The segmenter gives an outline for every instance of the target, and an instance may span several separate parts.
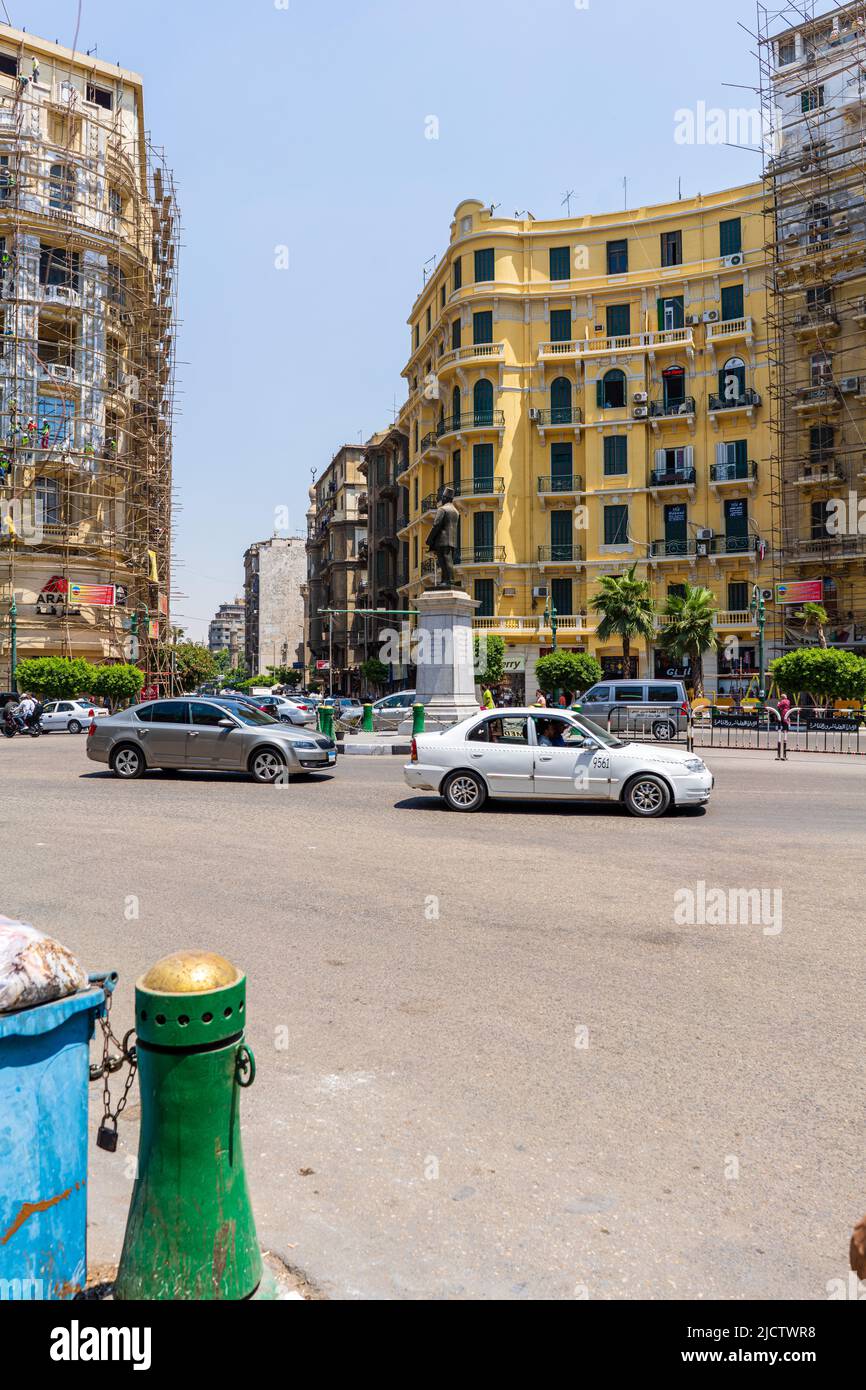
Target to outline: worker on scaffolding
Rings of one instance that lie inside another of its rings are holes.
[[[37,438],[37,423],[33,417],[29,417],[26,428],[26,433],[24,442],[29,444],[35,447]]]
[[[32,68],[32,82],[35,84],[39,82],[40,66],[38,59],[34,56],[32,59],[31,70]]]

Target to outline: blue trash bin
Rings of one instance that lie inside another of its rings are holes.
[[[104,983],[63,999],[0,1016],[0,1299],[69,1299],[85,1287],[86,1278],[86,1242],[89,1045],[97,1018],[105,1013],[106,989],[112,989],[116,977],[96,977]]]

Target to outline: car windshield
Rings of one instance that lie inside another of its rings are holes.
[[[624,742],[608,732],[594,721],[582,716],[575,721],[581,729],[590,734],[604,747],[621,748],[625,746]]]
[[[248,725],[256,726],[276,724],[280,722],[270,715],[252,705],[247,705],[240,702],[221,700],[215,702],[228,711],[242,723]]]

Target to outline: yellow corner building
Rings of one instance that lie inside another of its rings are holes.
[[[435,580],[425,543],[441,486],[453,485],[461,515],[460,560],[463,583],[477,602],[476,626],[506,638],[506,667],[516,696],[535,697],[534,662],[551,648],[550,607],[556,609],[559,647],[594,653],[607,676],[623,675],[621,643],[600,640],[591,604],[600,578],[637,564],[658,603],[683,582],[706,585],[717,596],[720,651],[706,661],[707,690],[726,691],[757,669],[757,632],[749,608],[753,584],[772,585],[771,437],[764,208],[762,185],[752,184],[711,195],[619,213],[545,222],[499,218],[477,200],[464,201],[455,211],[449,247],[412,309],[410,356],[404,371],[410,391],[398,423],[409,439],[409,464],[399,480],[409,489],[409,522],[400,537],[408,543],[409,601]],[[633,642],[632,674],[659,678],[675,669],[653,643]]]

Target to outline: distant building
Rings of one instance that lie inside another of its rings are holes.
[[[243,596],[237,596],[234,601],[221,604],[209,626],[208,641],[209,650],[214,654],[224,650],[229,652],[233,668],[245,659],[245,605]]]
[[[367,482],[367,532],[368,552],[365,606],[373,610],[385,610],[366,620],[369,655],[382,658],[390,668],[387,686],[402,687],[408,674],[407,669],[380,655],[388,632],[400,631],[404,619],[399,611],[408,607],[398,591],[408,583],[408,542],[400,539],[399,532],[408,525],[408,491],[395,480],[408,468],[409,436],[394,428],[376,434],[368,441],[364,458],[359,467]]]
[[[275,537],[250,545],[244,557],[245,659],[251,674],[262,672],[273,666],[291,666],[304,658],[304,618],[302,590],[306,572],[305,541],[300,537]]]
[[[360,665],[367,655],[374,655],[359,610],[366,605],[367,579],[367,530],[368,498],[361,466],[365,457],[365,446],[343,445],[310,490],[310,506],[307,513],[307,581],[305,586],[307,661],[307,678],[324,680],[325,685],[348,693],[360,691]],[[323,617],[322,610],[333,610]]]

